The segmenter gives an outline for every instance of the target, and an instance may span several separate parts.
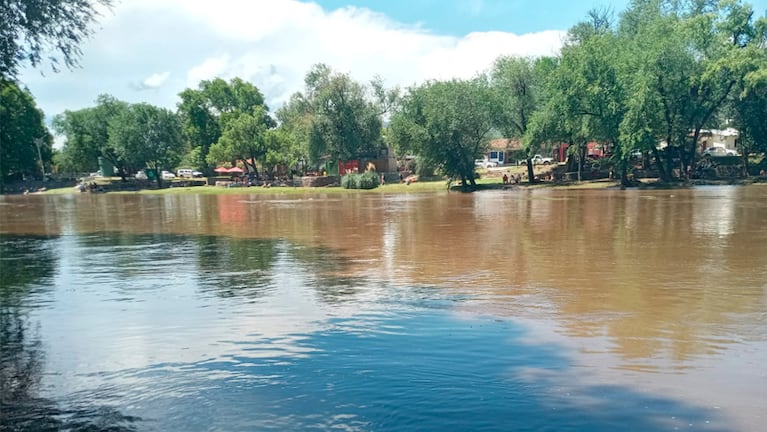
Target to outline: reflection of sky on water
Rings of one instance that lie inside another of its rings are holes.
[[[332,427],[373,430],[410,426],[412,400],[388,391],[389,376],[414,377],[399,385],[424,401],[459,413],[470,411],[524,430],[525,424],[462,402],[454,384],[471,385],[474,374],[489,382],[502,375],[505,384],[467,392],[492,408],[499,398],[515,405],[507,410],[518,417],[546,417],[557,430],[588,424],[591,430],[608,430],[609,420],[591,411],[610,410],[651,430],[666,430],[664,420],[682,428],[704,429],[705,420],[728,419],[726,430],[758,430],[767,400],[764,329],[765,291],[762,240],[763,205],[752,188],[746,197],[723,197],[723,202],[735,200],[730,232],[720,226],[696,225],[722,191],[704,189],[698,192],[672,191],[507,191],[495,193],[397,196],[373,195],[348,200],[222,196],[138,196],[18,197],[11,212],[2,213],[4,230],[65,234],[14,243],[30,245],[22,291],[9,299],[30,311],[29,325],[44,343],[44,393],[66,404],[88,407],[108,405],[145,419],[141,428],[182,429],[196,421],[201,425],[243,424],[242,429]],[[417,364],[401,344],[420,343]],[[384,390],[361,395],[349,389],[358,385]],[[334,393],[315,383],[313,377],[321,377]],[[438,354],[441,345],[452,346],[450,353]],[[515,397],[533,399],[529,404],[517,403]],[[377,401],[389,410],[371,409]],[[474,337],[453,340],[468,331]],[[488,359],[472,361],[473,352]],[[426,430],[440,424],[424,422]],[[234,418],[245,411],[255,415]]]
[[[692,226],[695,232],[701,235],[725,237],[734,233],[736,218],[736,211],[738,188],[731,186],[712,187],[700,188],[694,199],[693,221]]]
[[[61,256],[51,292],[40,293],[37,300],[53,294],[53,301],[43,302],[31,315],[40,325],[45,355],[44,394],[66,406],[104,405],[141,419],[138,429],[161,430],[476,430],[621,430],[629,420],[633,430],[661,430],[693,424],[696,430],[721,430],[722,417],[708,406],[699,407],[580,375],[573,347],[532,336],[533,321],[526,324],[479,313],[456,313],[461,306],[477,301],[465,296],[453,297],[428,288],[406,290],[363,280],[336,279],[342,264],[329,254],[281,242],[147,235],[108,234],[41,240],[54,243]]]
[[[618,385],[581,383],[569,369],[570,357],[556,345],[522,342],[526,329],[513,323],[490,318],[456,319],[442,312],[417,310],[328,320],[326,329],[296,336],[309,355],[298,357],[274,351],[265,358],[251,342],[241,341],[237,352],[193,363],[154,364],[145,368],[100,374],[97,395],[124,403],[128,414],[139,415],[147,425],[158,430],[386,430],[515,430],[602,431],[625,430],[627,420],[633,430],[653,431],[692,425],[695,430],[726,430],[716,410],[692,407],[665,397],[639,393]],[[82,397],[92,397],[92,391]]]
[[[67,387],[75,386],[78,376],[96,372],[142,368],[152,364],[174,362],[194,362],[229,352],[233,341],[264,340],[264,355],[270,355],[269,349],[287,356],[302,354],[304,349],[296,345],[296,334],[310,333],[319,329],[329,316],[347,315],[364,310],[366,302],[376,300],[362,297],[356,305],[335,305],[332,309],[318,300],[318,293],[313,290],[313,276],[305,274],[287,252],[285,244],[278,244],[269,258],[269,269],[246,269],[239,265],[227,266],[227,262],[214,262],[201,273],[198,252],[201,246],[192,240],[165,236],[157,238],[143,237],[136,245],[105,245],[100,235],[79,238],[64,236],[60,241],[62,259],[54,308],[41,310],[37,314],[43,323],[58,323],[46,329],[48,349],[57,368],[66,372]],[[205,244],[202,248],[225,248],[231,242],[226,240],[219,243]],[[253,242],[253,249],[272,248],[272,244]],[[215,256],[226,260],[231,258],[230,251]],[[237,253],[248,253],[246,246]]]

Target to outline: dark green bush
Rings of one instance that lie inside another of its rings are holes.
[[[378,173],[374,171],[369,171],[362,174],[348,174],[343,176],[341,180],[341,186],[346,189],[374,189],[380,185],[380,179]]]

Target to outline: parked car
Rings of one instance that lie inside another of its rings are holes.
[[[482,159],[478,159],[476,160],[475,161],[475,166],[483,168],[497,167],[498,166],[498,162],[490,160]]]
[[[707,148],[703,153],[703,156],[715,157],[730,156],[736,156],[738,155],[736,151],[719,146],[715,146]]]
[[[191,169],[179,169],[176,174],[179,177],[186,177],[190,178],[193,177],[193,170]]]
[[[192,177],[196,178],[200,178],[203,177],[203,173],[199,171],[192,171]]]
[[[531,159],[533,164],[536,165],[549,165],[553,162],[553,158],[549,157],[544,157],[539,154],[535,154]],[[522,159],[517,163],[520,165],[524,165],[527,163],[526,159]]]
[[[165,180],[175,179],[175,174],[171,172],[163,170],[161,174],[162,179]]]
[[[147,180],[148,178],[147,174],[143,171],[140,171],[135,174],[135,178],[138,180]]]

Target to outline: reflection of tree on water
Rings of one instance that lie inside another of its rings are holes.
[[[261,298],[274,288],[272,267],[278,253],[278,242],[274,240],[240,240],[222,237],[199,237],[195,245],[199,259],[200,281],[200,289],[205,292],[212,292],[221,297],[236,297]]]
[[[56,260],[48,238],[37,238],[0,236],[0,431],[92,430],[109,431],[123,431],[134,430],[128,425],[137,419],[124,416],[112,408],[87,406],[68,410],[60,409],[55,402],[38,395],[44,371],[44,352],[39,335],[28,315],[28,310],[35,305],[33,296],[41,291],[45,281],[53,276]]]
[[[32,238],[0,235],[0,297],[3,301],[0,305],[6,307],[11,305],[18,306],[27,299],[34,285],[36,286],[52,277],[56,262],[54,253],[47,238],[43,237]]]
[[[356,294],[355,279],[344,274],[347,265],[330,249],[292,245],[279,240],[234,239],[223,237],[199,237],[198,244],[200,279],[200,290],[208,292],[213,292],[222,297],[238,297],[257,298],[262,297],[277,288],[275,280],[275,266],[291,266],[308,279],[304,282],[316,291],[322,300],[329,303],[337,302]]]
[[[360,281],[358,277],[349,275],[347,271],[348,261],[339,256],[331,248],[305,247],[294,245],[288,249],[290,256],[309,276],[308,285],[313,287],[322,301],[332,304],[352,300],[361,292],[365,281]]]

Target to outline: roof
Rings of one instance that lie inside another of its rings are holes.
[[[491,140],[489,144],[489,148],[493,150],[523,150],[523,146],[521,142],[517,139],[511,139],[502,138],[498,139]]]

